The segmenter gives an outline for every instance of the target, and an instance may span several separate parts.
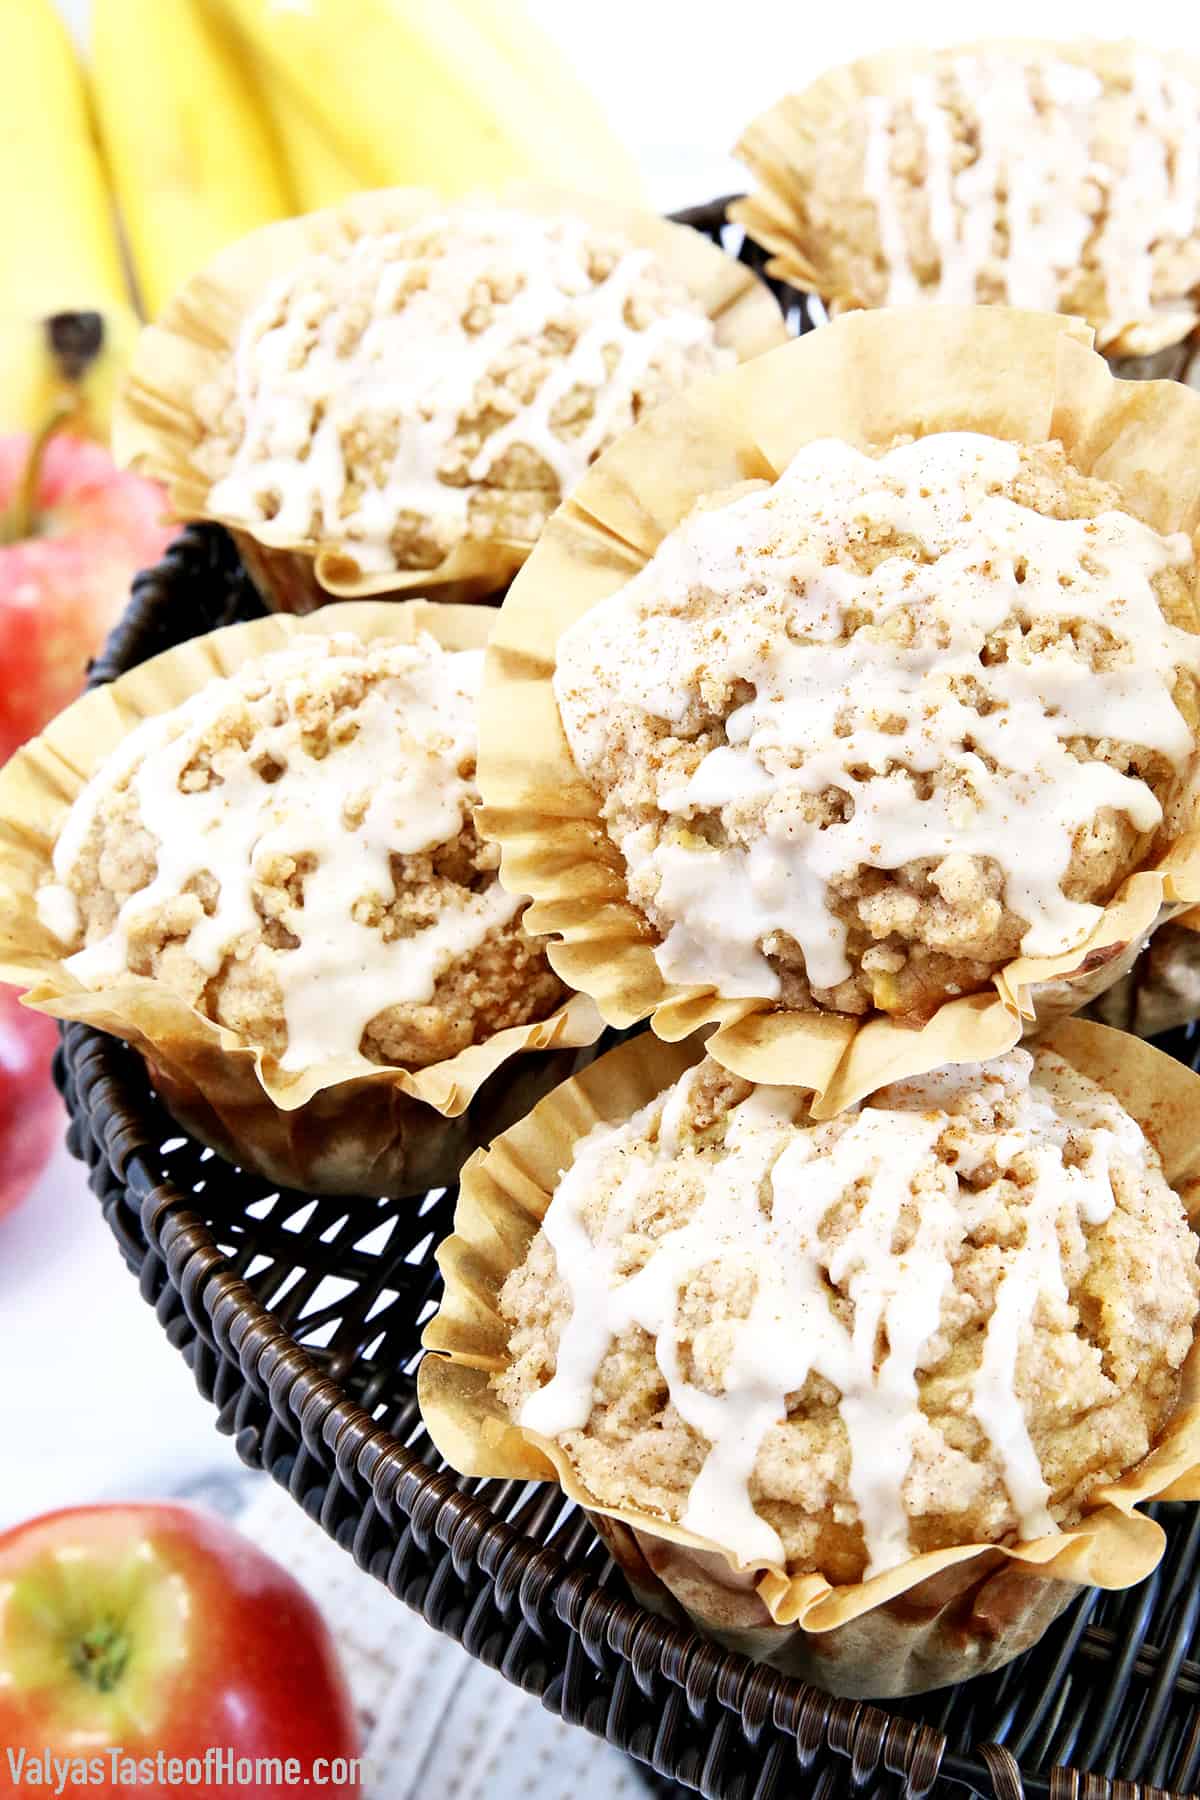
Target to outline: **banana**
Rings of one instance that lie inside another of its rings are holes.
[[[93,90],[103,146],[122,215],[144,311],[152,319],[175,290],[225,244],[290,211],[285,178],[270,129],[260,116],[248,76],[234,48],[201,0],[95,0],[92,7]]]
[[[52,0],[0,0],[0,35],[4,45],[6,98],[0,117],[0,188],[3,192],[7,249],[0,272],[0,431],[36,431],[68,395],[78,407],[75,427],[106,438],[113,394],[136,333],[111,202],[94,137],[84,82],[71,40]]]
[[[296,104],[291,92],[282,90],[271,69],[256,55],[253,45],[239,32],[235,22],[218,0],[201,0],[210,29],[221,36],[231,56],[244,70],[261,115],[273,137],[285,177],[291,211],[303,213],[330,206],[365,186],[357,171],[340,156],[336,148],[304,108]]]
[[[589,144],[597,167],[605,171],[607,196],[634,204],[646,202],[645,185],[633,156],[615,135],[593,91],[577,78],[564,55],[530,15],[523,0],[453,0],[461,13],[510,63],[535,90],[543,115],[554,115],[559,127]]]
[[[354,168],[346,162],[329,138],[304,107],[294,102],[290,94],[280,89],[270,70],[255,59],[256,87],[264,113],[273,127],[284,159],[293,209],[303,213],[330,206],[366,185]]]
[[[514,63],[499,42],[500,28],[492,36],[447,0],[248,0],[223,0],[226,12],[260,58],[330,139],[367,185],[428,185],[450,196],[513,179],[553,179],[559,186],[629,198],[628,160],[603,125],[576,121],[570,100],[553,100],[554,79],[561,78],[561,64],[548,47],[541,51],[540,74]]]

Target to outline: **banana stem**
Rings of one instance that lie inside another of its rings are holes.
[[[60,311],[42,321],[46,345],[62,384],[62,390],[51,412],[32,438],[23,472],[11,505],[0,517],[0,545],[8,545],[34,535],[37,523],[37,495],[45,450],[52,436],[77,412],[81,404],[82,382],[104,346],[104,319],[98,311]]]
[[[44,455],[51,438],[76,411],[76,400],[71,396],[63,396],[32,437],[23,470],[12,503],[0,522],[0,544],[13,544],[34,535],[37,519],[37,497]]]

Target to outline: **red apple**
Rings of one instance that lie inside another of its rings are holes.
[[[34,1185],[64,1130],[64,1112],[51,1078],[51,1061],[57,1041],[57,1029],[54,1020],[20,1005],[16,990],[0,984],[0,1219],[15,1207]]]
[[[119,472],[105,448],[59,432],[40,445],[24,434],[0,437],[0,763],[81,691],[88,659],[95,654],[126,603],[133,574],[160,557],[174,531],[164,523],[165,498],[161,487],[139,476]]]
[[[361,1792],[358,1725],[331,1638],[313,1603],[291,1575],[222,1521],[175,1504],[76,1508],[50,1514],[0,1535],[0,1792],[23,1792],[31,1783],[30,1764],[53,1776],[57,1757],[61,1790],[82,1786],[99,1799],[175,1800],[182,1793],[275,1800],[302,1787],[340,1799]]]

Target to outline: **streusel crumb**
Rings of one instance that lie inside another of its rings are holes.
[[[549,514],[606,445],[666,396],[732,360],[702,307],[653,255],[575,218],[464,208],[383,236],[363,236],[283,274],[247,319],[224,378],[196,398],[205,433],[195,458],[212,480],[209,509],[232,522],[268,526],[293,544],[336,545],[347,566],[367,571],[434,568],[468,537],[532,544]]]
[[[427,633],[411,644],[310,635],[211,684],[175,711],[147,720],[118,749],[74,805],[55,849],[55,879],[38,896],[43,919],[73,951],[68,964],[87,986],[112,982],[125,970],[153,979],[290,1071],[322,1064],[427,1066],[509,1027],[549,1015],[563,991],[536,942],[521,928],[522,903],[500,888],[497,851],[481,841],[474,824],[477,701],[483,652],[446,652]]]
[[[672,532],[640,574],[569,627],[559,642],[555,691],[573,758],[597,791],[605,824],[626,862],[629,897],[655,928],[659,966],[668,981],[800,1009],[877,1010],[920,1025],[948,998],[982,989],[1017,955],[1056,956],[1083,944],[1125,877],[1156,859],[1181,830],[1195,757],[1200,644],[1196,561],[1186,536],[1163,537],[1124,511],[1118,490],[1075,470],[1057,443],[1025,447],[971,433],[943,433],[866,454],[834,439],[807,444],[775,483],[698,509]]]
[[[509,1365],[493,1382],[514,1421],[560,1443],[589,1492],[604,1504],[678,1522],[739,1558],[849,1583],[940,1546],[1034,1538],[1075,1522],[1096,1490],[1145,1457],[1175,1407],[1198,1308],[1197,1241],[1151,1143],[1114,1098],[1051,1052],[1017,1050],[991,1064],[951,1068],[879,1092],[870,1104],[824,1124],[809,1124],[794,1090],[753,1088],[707,1060],[623,1126],[602,1126],[580,1141],[524,1262],[505,1282],[499,1305],[511,1328]]]
[[[1200,317],[1200,190],[1194,174],[1200,151],[1200,90],[1193,71],[1134,44],[951,48],[896,61],[885,77],[881,59],[877,87],[864,64],[862,96],[817,103],[825,84],[785,104],[790,152],[781,210],[796,217],[797,248],[814,269],[821,291],[838,305],[876,306],[926,300],[960,304],[995,303],[1080,315],[1097,326],[1101,347],[1133,324],[1152,334],[1138,348],[1151,349],[1181,340]],[[741,151],[771,191],[785,179],[751,127]]]

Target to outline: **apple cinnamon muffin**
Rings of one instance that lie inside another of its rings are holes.
[[[776,481],[702,504],[668,534],[643,570],[569,626],[558,644],[554,691],[572,758],[598,795],[605,828],[623,857],[628,895],[654,933],[656,963],[667,982],[802,1011],[881,1012],[919,1026],[948,998],[981,990],[1016,956],[1055,956],[1083,944],[1121,883],[1179,834],[1195,764],[1200,646],[1195,556],[1186,534],[1162,535],[1131,514],[1117,489],[1074,468],[1058,443],[1024,446],[971,432],[948,431],[865,452],[833,438],[803,446]]]
[[[1081,315],[1096,327],[1100,348],[1137,354],[1156,351],[1184,339],[1200,318],[1200,78],[1195,64],[1127,43],[996,42],[869,58],[827,76],[752,123],[737,150],[764,186],[736,211],[751,231],[776,254],[775,270],[818,292],[835,309],[925,301],[997,303]]]
[[[123,741],[74,802],[53,851],[53,877],[38,890],[38,916],[68,951],[66,970],[86,987],[105,987],[128,973],[152,979],[254,1048],[286,1075],[336,1063],[345,1072],[388,1065],[420,1070],[506,1029],[549,1016],[565,992],[521,922],[524,903],[498,883],[498,855],[475,831],[476,712],[483,651],[445,649],[426,631],[410,642],[308,634],[206,686],[174,710],[148,718]]]
[[[220,376],[195,397],[203,435],[194,460],[211,482],[207,511],[237,526],[269,526],[273,540],[324,545],[335,556],[326,569],[343,580],[386,571],[435,569],[468,539],[532,543],[551,511],[606,445],[651,407],[696,377],[735,363],[703,305],[652,251],[579,218],[466,205],[383,234],[365,233],[307,257],[278,276],[247,316]]]
[[[507,1414],[524,1429],[557,1442],[589,1494],[604,1507],[674,1523],[727,1553],[741,1568],[765,1565],[853,1584],[937,1547],[1034,1540],[1076,1522],[1092,1494],[1142,1461],[1175,1408],[1200,1301],[1196,1239],[1152,1143],[1116,1098],[1049,1049],[1016,1050],[988,1065],[958,1065],[881,1090],[871,1102],[818,1125],[808,1121],[798,1090],[751,1086],[706,1058],[624,1123],[601,1123],[579,1141],[523,1262],[505,1280],[498,1305],[509,1330],[508,1363],[491,1381]]]

